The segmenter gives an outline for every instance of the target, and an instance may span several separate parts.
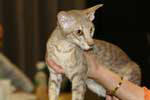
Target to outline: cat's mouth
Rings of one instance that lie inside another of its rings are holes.
[[[89,51],[93,49],[93,46],[89,46],[89,48],[85,48],[84,51]]]

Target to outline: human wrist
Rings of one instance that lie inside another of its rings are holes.
[[[99,66],[95,72],[94,74],[93,72],[93,79],[99,82],[100,83],[109,90],[112,91],[121,80],[121,78],[117,75],[110,71],[104,67],[101,66],[100,68]]]
[[[101,74],[103,74],[103,69],[101,67],[97,67],[95,71],[93,71],[93,73],[91,75],[92,78],[96,80],[100,80],[101,78]]]
[[[123,77],[120,77],[120,82],[119,80],[117,85],[116,83],[116,85],[113,89],[112,87],[112,90],[108,90],[108,94],[113,95],[111,96],[116,96],[116,94],[121,86],[122,86],[123,82],[124,82]]]

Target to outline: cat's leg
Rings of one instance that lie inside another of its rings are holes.
[[[88,88],[99,96],[104,97],[106,97],[106,91],[103,86],[102,86],[95,81],[91,79],[87,79],[86,82]]]
[[[62,79],[62,75],[60,74],[56,74],[52,72],[50,73],[49,82],[49,91],[48,89],[49,96],[49,100],[58,100],[58,98],[60,91]]]
[[[85,80],[80,77],[80,75],[76,76],[75,76],[72,81],[72,100],[84,100],[85,93],[86,89],[86,85]]]

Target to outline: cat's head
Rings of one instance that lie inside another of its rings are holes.
[[[94,26],[92,22],[94,19],[94,15],[96,10],[104,5],[101,4],[99,5],[97,5],[93,7],[83,10],[79,10],[63,11],[59,12],[57,16],[58,21],[58,25],[60,28],[62,32],[61,33],[69,40],[73,43],[77,45],[84,50],[87,50],[91,48],[94,43],[93,38],[92,39],[94,32]]]

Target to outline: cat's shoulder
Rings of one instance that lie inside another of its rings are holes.
[[[124,55],[125,58],[129,58],[128,57],[126,53],[122,48],[115,44],[102,40],[98,40],[94,39],[95,44],[99,49],[103,51],[108,51],[106,52],[110,51],[114,53],[115,53],[119,54]]]
[[[94,39],[94,43],[98,46],[107,46],[112,47],[118,49],[119,49],[121,48],[117,45],[110,42],[104,40]]]
[[[73,44],[65,40],[58,40],[60,41],[51,42],[53,43],[49,44],[49,48],[50,47],[56,50],[57,51],[62,52],[66,53],[64,52],[69,52],[73,50],[76,46]]]

